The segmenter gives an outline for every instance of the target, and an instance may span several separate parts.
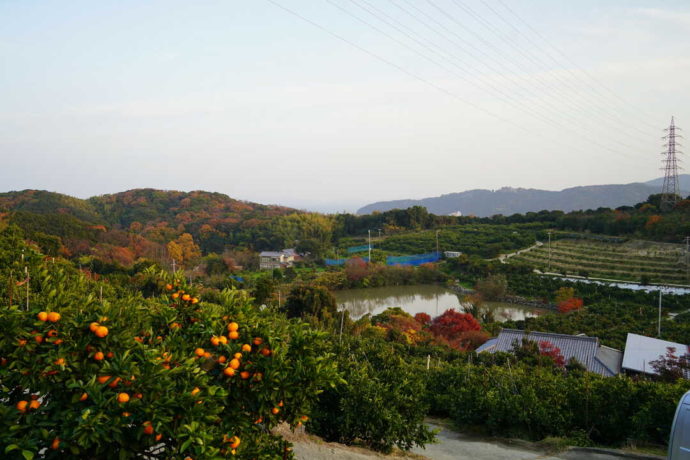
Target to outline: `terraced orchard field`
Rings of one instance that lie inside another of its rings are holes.
[[[688,284],[688,279],[685,249],[683,245],[678,245],[635,240],[618,243],[593,241],[581,239],[564,239],[551,242],[551,256],[549,265],[549,248],[547,243],[516,255],[507,259],[509,263],[521,262],[528,264],[541,271],[556,272],[565,274],[639,282],[643,280],[654,283]]]

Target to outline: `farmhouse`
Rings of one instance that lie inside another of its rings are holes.
[[[589,371],[605,376],[614,376],[620,374],[622,355],[620,351],[600,344],[598,338],[581,335],[571,335],[541,332],[529,332],[511,329],[502,329],[497,337],[491,339],[478,348],[476,352],[512,352],[515,343],[520,344],[524,338],[537,343],[548,342],[559,349],[566,362],[573,357]]]
[[[259,268],[263,270],[288,267],[292,266],[297,256],[295,249],[285,249],[281,251],[264,251],[259,254],[260,261]]]

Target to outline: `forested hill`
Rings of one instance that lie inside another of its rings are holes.
[[[102,259],[116,261],[124,265],[140,257],[150,257],[163,251],[164,245],[186,233],[190,233],[205,252],[222,252],[226,244],[239,243],[260,238],[261,230],[277,217],[298,212],[291,208],[253,203],[233,199],[224,194],[199,191],[190,192],[166,191],[151,189],[136,189],[115,194],[98,196],[84,200],[53,192],[30,190],[0,193],[0,221],[5,220],[18,225],[33,240],[50,253],[60,251],[65,255],[96,254]]]
[[[415,200],[411,199],[378,202],[367,205],[358,210],[357,214],[369,214],[375,211],[381,212],[393,209],[403,209],[413,206],[424,206],[431,213],[439,215],[448,215],[458,211],[465,215],[474,215],[480,217],[486,217],[499,214],[508,215],[546,210],[560,210],[566,212],[581,210],[604,208],[616,208],[622,206],[630,206],[646,200],[648,196],[661,192],[657,180],[646,183],[636,183],[616,185],[583,186],[569,188],[559,191],[551,191],[535,189],[503,188],[496,191],[480,189]],[[690,194],[690,176],[681,177],[681,184],[684,188],[683,196]]]

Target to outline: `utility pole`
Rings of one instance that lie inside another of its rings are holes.
[[[678,176],[678,162],[676,154],[681,152],[675,149],[681,145],[675,139],[682,137],[675,132],[681,128],[676,127],[672,116],[670,127],[664,130],[669,134],[661,138],[666,140],[665,151],[660,154],[666,157],[662,161],[664,164],[663,170],[665,171],[664,180],[662,188],[660,206],[662,210],[667,211],[673,208],[680,199],[680,192]]]
[[[371,263],[371,230],[368,230],[368,263]]]
[[[172,260],[172,266],[173,276],[176,272],[176,262],[174,258]]]
[[[550,273],[551,269],[551,231],[548,231],[548,270]]]
[[[688,283],[690,283],[690,236],[686,236],[685,239],[686,246],[685,251],[686,273],[686,278]]]
[[[661,319],[662,299],[662,288],[660,285],[659,291],[659,295],[658,314],[658,338],[661,338]]]

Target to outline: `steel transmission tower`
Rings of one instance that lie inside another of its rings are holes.
[[[675,139],[682,137],[675,132],[681,128],[675,127],[674,118],[672,118],[670,126],[665,130],[668,134],[662,138],[668,142],[663,146],[667,149],[661,154],[665,157],[662,161],[664,164],[663,170],[665,171],[664,180],[661,195],[661,208],[665,210],[672,209],[680,199],[680,189],[678,177],[678,160],[676,154],[682,153],[676,149],[681,145]]]

